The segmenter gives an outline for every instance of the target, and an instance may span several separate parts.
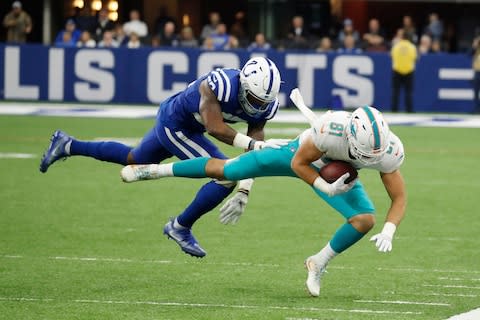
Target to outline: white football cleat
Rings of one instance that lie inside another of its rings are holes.
[[[123,181],[128,183],[137,181],[146,180],[157,179],[161,177],[161,176],[158,170],[159,165],[155,164],[150,164],[146,165],[128,165],[121,169],[121,177]]]
[[[321,281],[320,281],[322,276],[326,271],[326,267],[320,267],[316,262],[313,257],[310,257],[305,260],[305,267],[308,272],[307,279],[305,283],[307,289],[310,295],[314,297],[318,297],[320,295]]]

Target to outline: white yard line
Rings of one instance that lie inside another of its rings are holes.
[[[480,281],[480,278],[468,278],[470,279],[460,278],[444,277],[438,277],[439,280],[456,281]]]
[[[449,285],[431,284],[422,284],[423,287],[434,287],[451,288],[455,288],[472,289],[476,289],[480,290],[480,286],[475,286],[457,285]]]
[[[282,267],[282,265],[276,264],[261,263],[239,262],[208,262],[204,261],[182,262],[178,262],[170,260],[147,260],[124,258],[94,257],[59,256],[41,257],[33,257],[11,254],[9,255],[0,255],[0,258],[9,259],[34,259],[34,258],[71,261],[94,262],[104,262],[127,263],[152,264],[196,264],[194,263],[202,264],[217,265],[236,266],[259,267],[270,267],[275,268]],[[469,274],[480,274],[480,270],[448,270],[434,269],[412,268],[408,267],[396,268],[378,267],[374,269],[378,271],[401,272],[434,273]],[[355,270],[355,267],[343,266],[329,266],[329,269],[350,270]],[[424,286],[442,286],[440,285],[432,285],[424,284]],[[480,287],[471,287],[475,289],[480,289]]]
[[[134,105],[100,104],[53,103],[23,102],[8,102],[2,101],[0,104],[0,115],[25,115],[48,116],[83,117],[110,118],[154,118],[158,110],[158,106],[152,105]],[[465,114],[403,114],[401,113],[395,114],[387,112],[384,115],[390,125],[402,125],[431,127],[457,127],[480,128],[480,116],[476,116]],[[271,122],[276,123],[301,123],[306,124],[306,120],[302,114],[294,109],[290,110],[282,108]],[[324,110],[314,110],[317,115],[323,114]]]
[[[36,158],[37,156],[38,155],[27,153],[10,153],[0,152],[0,159],[27,159]]]
[[[458,297],[475,298],[479,297],[479,295],[471,294],[461,294],[443,293],[407,293],[410,295],[430,296],[449,297]],[[393,295],[397,295],[399,293],[390,293]]]
[[[353,300],[354,302],[359,303],[364,303],[385,304],[391,304],[412,305],[418,305],[437,306],[441,306],[448,307],[452,305],[447,303],[431,302],[427,302],[411,301],[393,300],[395,301],[387,300]]]
[[[244,305],[224,304],[194,303],[166,301],[137,301],[115,300],[78,299],[66,300],[69,302],[91,304],[111,304],[134,305],[144,305],[163,306],[197,308],[218,308],[241,309],[250,309],[283,310],[304,311],[323,312],[327,311],[331,312],[346,313],[382,314],[420,315],[423,312],[411,311],[397,311],[383,310],[361,309],[326,308],[308,307],[273,306]],[[14,297],[0,297],[0,301],[33,302],[63,302],[65,301],[46,298]]]
[[[468,312],[456,315],[449,318],[446,320],[476,320],[480,319],[480,308],[478,308]]]

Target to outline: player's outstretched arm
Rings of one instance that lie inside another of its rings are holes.
[[[370,240],[375,242],[376,246],[380,252],[388,252],[392,250],[392,242],[395,231],[401,222],[404,216],[406,208],[407,198],[405,183],[400,171],[398,169],[390,173],[380,173],[382,181],[391,200],[391,205],[387,214],[385,223],[381,233],[374,235]]]
[[[275,141],[265,141],[257,140],[246,135],[238,132],[224,122],[221,107],[215,95],[205,80],[205,81],[201,83],[199,90],[201,95],[200,102],[200,108],[199,110],[207,133],[219,140],[227,144],[247,150],[257,150],[268,147],[275,148],[279,148],[286,143]]]

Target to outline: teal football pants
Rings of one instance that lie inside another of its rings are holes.
[[[293,157],[299,146],[298,137],[279,149],[267,148],[261,150],[248,152],[228,161],[225,165],[224,170],[225,179],[234,181],[248,178],[272,176],[282,176],[297,177],[291,168],[291,162]],[[357,181],[353,188],[347,192],[333,197],[329,197],[324,193],[312,187],[315,193],[346,218],[348,219],[358,214],[367,213],[374,213],[375,209],[364,188],[360,181]]]

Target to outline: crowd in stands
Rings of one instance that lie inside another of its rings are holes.
[[[417,46],[420,54],[440,52],[450,52],[455,51],[445,32],[442,22],[437,13],[431,13],[428,18],[428,25],[419,33],[411,17],[407,15],[403,17],[403,24],[390,39],[383,28],[379,19],[375,18],[370,19],[368,23],[368,30],[362,34],[357,30],[354,21],[346,17],[337,28],[331,28],[327,34],[321,36],[314,34],[305,26],[303,17],[298,15],[292,17],[289,28],[283,38],[269,40],[262,32],[250,33],[247,27],[245,14],[242,10],[235,14],[233,23],[227,27],[218,12],[209,12],[209,22],[203,26],[200,33],[196,35],[190,26],[179,27],[174,18],[167,15],[159,16],[155,23],[155,27],[150,32],[146,23],[141,20],[139,11],[135,10],[130,11],[129,20],[123,24],[109,20],[107,10],[100,10],[95,21],[84,21],[81,16],[72,16],[66,21],[64,29],[59,32],[53,45],[64,47],[73,46],[84,47],[117,47],[138,48],[143,46],[200,48],[206,50],[222,50],[242,48],[252,51],[268,50],[274,48],[278,50],[291,49],[311,50],[318,52],[356,53],[367,52],[387,52],[398,41],[400,34],[404,32],[409,40]]]
[[[368,30],[362,34],[356,29],[355,22],[348,17],[338,23],[333,23],[326,34],[320,35],[312,31],[305,25],[303,17],[299,15],[292,16],[288,29],[280,39],[267,39],[264,33],[247,29],[245,12],[239,11],[235,13],[233,23],[226,25],[218,12],[210,12],[207,22],[198,35],[189,25],[180,27],[175,18],[161,12],[151,30],[142,19],[138,10],[132,10],[129,14],[129,20],[123,23],[110,20],[106,9],[100,10],[96,16],[83,15],[80,8],[66,20],[63,29],[56,35],[53,45],[60,47],[98,47],[115,48],[119,47],[138,48],[142,46],[200,48],[206,50],[222,50],[242,48],[252,51],[268,50],[274,48],[278,50],[293,49],[309,50],[320,52],[356,53],[365,52],[386,52],[405,34],[410,41],[416,45],[420,54],[443,52],[456,52],[455,32],[445,27],[438,14],[430,13],[424,30],[418,30],[411,16],[405,15],[402,24],[394,35],[386,34],[380,19],[373,18],[368,21]],[[8,30],[10,39],[24,40],[31,27],[30,17],[21,8],[21,2],[15,1],[12,6],[12,11],[4,20],[4,25]],[[19,29],[17,22],[14,30],[13,17],[22,18],[26,27]]]

